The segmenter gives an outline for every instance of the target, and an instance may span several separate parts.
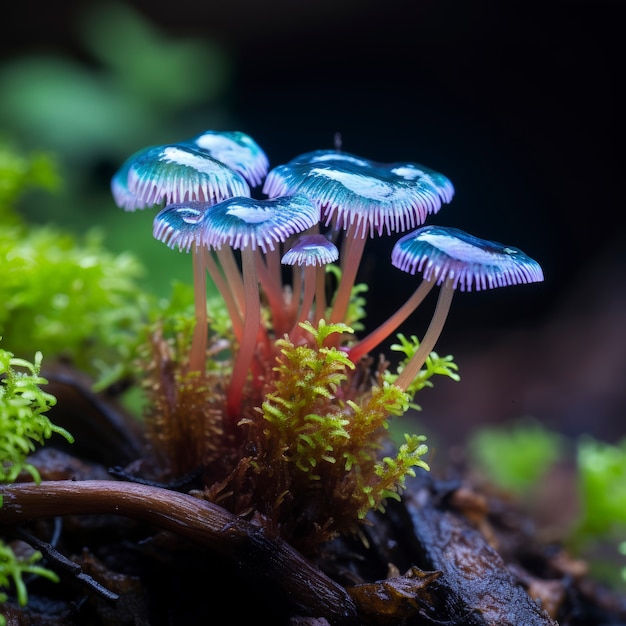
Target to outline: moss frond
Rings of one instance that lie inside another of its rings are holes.
[[[285,338],[276,343],[280,349],[272,387],[258,411],[261,418],[261,436],[255,441],[259,451],[252,461],[258,493],[272,493],[276,496],[266,508],[259,502],[259,509],[278,527],[289,533],[285,538],[304,549],[341,533],[355,533],[371,509],[383,510],[386,498],[396,497],[403,488],[406,476],[411,475],[415,466],[428,467],[421,457],[428,452],[422,436],[407,437],[396,456],[382,455],[390,416],[403,414],[409,407],[409,395],[391,384],[373,386],[355,396],[347,397],[355,367],[342,349],[324,347],[326,338],[334,332],[347,332],[345,324],[327,325],[322,321],[316,329],[306,321],[303,326],[315,340],[308,345],[295,345]]]
[[[20,606],[25,606],[28,601],[28,595],[26,585],[24,578],[29,575],[41,576],[55,582],[59,581],[58,575],[54,572],[36,563],[43,557],[40,551],[33,551],[27,558],[18,558],[11,547],[0,540],[0,589],[5,589],[14,588],[16,597]],[[7,597],[7,593],[0,592],[0,603],[6,602]],[[0,614],[0,626],[6,624],[6,618]]]
[[[27,461],[28,455],[34,451],[38,445],[43,445],[55,433],[62,436],[71,443],[74,439],[68,431],[52,423],[44,413],[56,404],[56,398],[40,388],[49,381],[40,376],[42,357],[41,352],[37,352],[33,361],[17,358],[9,351],[0,348],[0,482],[14,482],[22,471],[28,472],[36,483],[40,482],[40,476],[36,467]],[[11,547],[0,540],[0,589],[7,589],[13,587],[20,606],[25,606],[28,598],[24,576],[28,574],[42,576],[56,582],[58,578],[54,572],[35,563],[43,556],[38,552],[34,552],[27,558],[17,558]],[[0,591],[0,604],[7,600],[7,594]],[[0,614],[0,624],[6,624],[6,619]],[[0,508],[3,503],[0,496]]]
[[[436,375],[446,376],[457,382],[461,379],[458,373],[458,368],[451,355],[440,357],[437,352],[432,351],[426,360],[423,368],[407,389],[407,393],[413,398],[417,392],[426,387],[432,387],[433,385],[431,378]],[[401,372],[403,368],[419,348],[420,342],[418,338],[414,335],[408,338],[400,332],[397,336],[399,343],[395,343],[390,346],[391,350],[403,353],[404,357],[398,366],[397,373],[385,372],[384,379],[388,384],[393,384]],[[411,408],[420,410],[420,406],[411,402]]]
[[[174,318],[170,318],[166,329],[161,321],[154,325],[149,340],[149,352],[141,356],[145,375],[144,389],[149,401],[145,417],[146,434],[153,447],[155,456],[160,463],[164,474],[177,477],[210,465],[221,457],[228,455],[229,446],[224,437],[223,421],[225,400],[223,379],[228,373],[229,361],[212,360],[212,366],[203,374],[186,371],[186,359],[190,337],[193,331],[192,319],[181,315],[171,327]]]
[[[56,397],[42,390],[40,386],[47,384],[47,380],[39,375],[43,356],[38,351],[33,362],[14,357],[13,353],[0,348],[0,482],[14,482],[22,470],[27,471],[37,483],[40,479],[37,469],[27,461],[28,455],[35,450],[38,445],[43,445],[55,432],[70,442],[74,441],[72,435],[64,429],[53,424],[44,413],[56,404]]]
[[[0,298],[3,304],[0,314],[0,333],[6,337],[8,348],[18,356],[30,355],[36,348],[51,356],[68,358],[80,369],[99,379],[106,378],[109,383],[129,372],[143,324],[147,321],[149,299],[137,286],[144,269],[131,254],[112,254],[104,249],[100,235],[93,230],[81,242],[71,235],[49,227],[25,229],[14,225],[0,231]]]

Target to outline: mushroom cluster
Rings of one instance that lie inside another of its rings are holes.
[[[113,176],[111,187],[115,202],[126,211],[164,204],[154,219],[154,238],[193,255],[196,302],[196,328],[188,360],[188,371],[203,372],[206,364],[208,327],[206,293],[207,274],[221,293],[231,321],[234,339],[231,375],[227,393],[227,413],[235,420],[239,414],[244,390],[261,386],[277,353],[275,341],[286,336],[293,342],[307,342],[302,323],[349,323],[348,313],[367,239],[400,234],[389,264],[409,274],[422,273],[422,279],[412,296],[379,327],[360,340],[349,333],[333,333],[327,343],[343,350],[355,364],[377,347],[412,314],[435,285],[440,286],[438,305],[418,350],[394,382],[405,392],[421,369],[442,330],[455,289],[470,291],[544,280],[540,265],[516,248],[478,238],[454,228],[424,225],[427,218],[453,199],[454,188],[449,178],[415,162],[380,163],[336,149],[308,152],[270,170],[267,156],[252,138],[241,132],[207,131],[180,143],[144,148],[130,157]],[[328,266],[334,266],[340,278],[332,294],[328,294]]]

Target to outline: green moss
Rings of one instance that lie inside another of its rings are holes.
[[[2,276],[0,283],[0,335],[5,336],[5,346],[17,356],[26,357],[39,349],[50,358],[64,357],[71,360],[77,368],[98,378],[102,387],[132,370],[132,361],[152,302],[137,286],[144,270],[132,253],[113,254],[105,248],[98,232],[94,230],[81,239],[55,228],[28,226],[18,216],[13,205],[31,188],[53,189],[57,184],[52,163],[42,155],[23,156],[0,144],[0,272]]]
[[[578,442],[576,453],[578,473],[578,490],[580,501],[580,515],[574,527],[569,543],[576,552],[595,555],[592,559],[592,569],[595,577],[617,588],[622,587],[626,579],[626,539],[626,438],[613,444],[600,441],[585,435]]]
[[[483,428],[474,433],[468,444],[468,451],[473,462],[489,479],[491,483],[520,495],[528,494],[564,454],[564,443],[562,437],[544,427],[534,420],[526,419],[505,427]]]
[[[329,334],[352,332],[345,324],[326,325],[322,320],[316,329],[307,321],[301,325],[315,339],[310,344],[296,346],[286,339],[276,341],[280,351],[275,370],[276,376],[272,391],[266,395],[261,411],[265,423],[260,453],[253,461],[258,473],[267,473],[266,479],[276,481],[271,490],[275,493],[289,493],[290,497],[281,499],[279,506],[289,510],[280,519],[298,518],[298,504],[309,498],[317,503],[313,519],[306,520],[313,528],[324,528],[323,538],[327,539],[338,533],[353,532],[371,510],[383,510],[386,498],[396,498],[404,486],[406,477],[414,474],[414,467],[429,468],[422,458],[428,452],[422,436],[408,436],[395,457],[382,455],[390,416],[403,414],[409,406],[409,396],[397,387],[383,383],[356,392],[350,388],[355,367],[343,350],[323,346]],[[320,485],[323,485],[324,500],[319,502]]]
[[[0,348],[0,482],[10,483],[15,481],[20,473],[24,471],[30,474],[35,483],[40,481],[39,471],[28,460],[28,456],[39,446],[43,445],[56,433],[72,443],[73,438],[66,430],[53,424],[44,413],[56,404],[56,398],[40,388],[48,382],[40,374],[42,355],[38,351],[33,362],[17,358],[10,352]],[[0,589],[14,587],[19,604],[23,607],[27,602],[28,596],[23,578],[24,574],[36,574],[57,582],[58,578],[52,571],[35,564],[42,556],[37,551],[27,558],[18,558],[10,547],[0,540]],[[7,595],[0,591],[0,602],[6,601]],[[0,615],[0,625],[6,623],[5,618]],[[3,503],[0,497],[0,508]]]
[[[33,465],[27,462],[28,455],[36,449],[37,445],[42,445],[56,432],[72,443],[73,438],[66,430],[54,425],[45,414],[56,402],[56,398],[40,388],[49,381],[40,376],[42,357],[40,352],[36,353],[34,362],[15,357],[11,352],[0,348],[0,482],[14,482],[21,471],[27,471],[36,482],[40,480],[39,473]]]
[[[38,551],[32,552],[30,556],[23,558],[17,557],[11,547],[0,540],[0,589],[8,589],[12,587],[15,591],[16,597],[20,606],[25,606],[28,602],[28,594],[26,584],[24,578],[27,575],[32,575],[44,577],[54,582],[58,582],[59,578],[56,573],[44,567],[36,564],[42,558],[42,554]],[[7,594],[0,590],[0,603],[4,603],[8,598]],[[0,626],[5,626],[7,622],[5,616],[0,614]]]
[[[62,185],[52,158],[45,154],[37,152],[27,155],[21,154],[0,141],[0,222],[4,225],[13,225],[21,223],[21,219],[14,210],[14,206],[18,199],[27,190],[40,188],[50,191],[57,190]]]
[[[433,383],[430,379],[435,375],[446,376],[457,382],[461,379],[457,372],[459,367],[453,362],[453,357],[449,355],[441,358],[434,350],[427,358],[423,367],[420,371],[418,375],[408,387],[407,392],[412,399],[417,392],[426,387],[432,387]],[[386,372],[385,377],[385,381],[389,384],[393,384],[398,377],[403,368],[419,348],[420,343],[417,337],[413,335],[409,338],[405,337],[401,332],[396,335],[399,343],[395,343],[390,346],[390,350],[403,353],[404,357],[399,364],[397,373]],[[411,402],[410,407],[419,411],[421,407]]]

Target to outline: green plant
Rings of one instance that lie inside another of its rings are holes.
[[[529,502],[542,487],[544,480],[555,464],[568,459],[574,450],[573,464],[578,496],[578,514],[562,538],[574,555],[582,556],[587,555],[596,578],[616,587],[626,580],[626,570],[620,557],[625,553],[626,519],[626,439],[614,444],[599,441],[589,436],[581,436],[570,449],[563,436],[546,428],[534,419],[523,419],[509,426],[483,427],[474,432],[468,443],[469,458],[473,467],[490,483],[511,492],[523,501]]]
[[[345,353],[333,347],[325,347],[324,342],[331,333],[352,331],[343,324],[325,324],[322,320],[316,329],[307,321],[301,325],[314,339],[315,345],[295,345],[286,339],[276,341],[280,352],[274,371],[277,376],[260,409],[263,417],[262,432],[255,436],[260,451],[251,462],[262,488],[255,492],[282,494],[276,502],[264,502],[263,514],[276,520],[275,525],[298,524],[306,501],[315,501],[314,514],[299,530],[314,547],[321,541],[314,536],[321,531],[323,540],[339,534],[357,532],[356,522],[364,519],[370,510],[384,510],[384,499],[399,497],[407,475],[414,475],[413,466],[429,469],[422,457],[427,451],[423,436],[407,436],[396,457],[380,457],[390,416],[403,414],[408,409],[409,396],[393,385],[378,384],[366,393],[354,394],[354,400],[342,386],[355,366]]]
[[[20,606],[25,606],[28,602],[28,594],[26,584],[24,580],[24,575],[32,575],[44,577],[53,582],[58,582],[59,578],[57,574],[51,570],[36,563],[42,558],[41,552],[37,551],[32,552],[30,556],[21,558],[16,556],[12,548],[0,540],[0,589],[14,587],[16,597]],[[8,598],[7,594],[0,590],[0,603],[4,603]],[[0,613],[0,626],[5,626],[7,622],[5,617]]]
[[[40,375],[42,355],[39,351],[32,363],[24,359],[18,358],[6,350],[0,348],[0,482],[14,482],[21,471],[27,471],[37,483],[40,479],[37,469],[27,461],[28,455],[34,451],[37,445],[42,445],[56,432],[71,442],[73,438],[66,430],[53,424],[45,414],[56,402],[56,398],[41,389],[41,385],[45,385],[48,381]]]
[[[55,191],[60,187],[61,183],[54,161],[50,156],[39,151],[28,155],[23,155],[0,140],[0,221],[3,225],[12,226],[22,223],[22,219],[14,209],[15,204],[21,195],[28,189],[44,189],[50,191]]]
[[[435,375],[446,376],[457,382],[461,379],[458,373],[458,366],[454,363],[451,354],[441,358],[436,352],[432,351],[426,359],[423,367],[407,388],[407,393],[413,398],[417,392],[426,387],[432,387],[433,383],[430,379]],[[398,343],[391,344],[390,350],[402,353],[404,356],[398,365],[397,373],[385,372],[384,379],[388,384],[394,384],[403,369],[419,349],[420,343],[419,339],[414,335],[407,339],[403,333],[397,333]],[[420,411],[420,406],[412,402],[410,407]]]
[[[623,560],[626,532],[626,439],[610,444],[585,435],[578,442],[576,452],[578,475],[578,490],[581,503],[579,518],[574,525],[569,543],[579,553],[585,552],[602,554],[598,547],[603,545],[609,547],[609,553],[614,558],[594,559],[594,568],[597,576],[616,586],[626,583],[626,567]]]
[[[0,483],[10,483],[15,481],[22,472],[27,472],[37,484],[41,481],[37,467],[28,461],[28,457],[38,446],[42,446],[55,434],[60,435],[70,442],[74,440],[68,431],[53,424],[45,414],[56,402],[56,398],[40,388],[48,382],[40,374],[42,355],[38,351],[33,362],[16,357],[10,352],[0,348]],[[43,576],[55,581],[59,578],[51,571],[35,564],[41,558],[41,554],[36,552],[26,558],[17,558],[10,546],[0,540],[0,588],[8,588],[13,582],[19,604],[24,607],[28,598],[23,576],[27,573]],[[0,592],[0,601],[6,601],[6,594]],[[0,624],[5,623],[4,617],[0,616]],[[0,509],[2,505],[2,498],[0,494]]]
[[[51,191],[60,185],[52,160],[38,153],[25,155],[8,146],[0,144],[0,272],[2,276],[0,283],[0,335],[4,336],[6,347],[18,356],[26,356],[39,349],[54,358],[62,357],[70,360],[80,369],[98,379],[98,386],[104,387],[132,371],[135,350],[142,337],[141,329],[147,324],[152,298],[138,287],[144,269],[133,255],[128,253],[114,254],[105,248],[100,234],[95,228],[80,239],[58,228],[29,225],[20,217],[15,207],[30,189],[39,188]]]
[[[479,469],[492,484],[515,493],[519,496],[525,496],[537,485],[555,463],[564,456],[565,450],[563,437],[547,429],[535,420],[525,419],[503,427],[483,427],[475,432],[468,443],[468,452],[474,467]]]

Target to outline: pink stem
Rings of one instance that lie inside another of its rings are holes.
[[[257,262],[257,273],[260,284],[267,299],[271,314],[272,320],[272,325],[275,336],[282,336],[287,330],[285,303],[282,282],[274,267],[275,261],[279,254],[277,250],[271,251],[268,250],[264,257],[259,251],[256,252]]]
[[[329,322],[334,323],[345,321],[345,317],[348,307],[352,289],[354,285],[365,245],[366,236],[359,237],[355,232],[356,226],[351,225],[345,233],[342,249],[343,255],[341,266],[342,271],[339,285],[337,289]]]
[[[311,311],[316,290],[315,287],[316,266],[306,266],[304,269],[304,289],[299,312],[296,320],[290,334],[290,340],[295,343],[304,330],[298,324],[308,318]]]
[[[418,287],[409,298],[397,311],[378,327],[352,347],[350,349],[348,354],[351,361],[355,363],[364,355],[383,341],[415,311],[430,291],[436,282],[423,280]]]
[[[245,298],[245,312],[243,332],[238,352],[235,359],[231,380],[227,396],[227,413],[234,420],[240,418],[241,402],[247,377],[252,361],[259,332],[261,316],[260,311],[259,286],[255,264],[255,251],[251,248],[243,248],[241,252],[243,281]]]
[[[316,286],[315,287],[316,291],[315,296],[315,310],[313,323],[316,327],[324,316],[326,309],[326,269],[325,265],[320,267],[316,268],[315,282]]]
[[[303,276],[304,270],[302,266],[294,265],[292,268],[292,289],[290,307],[293,316],[296,317],[299,309],[302,298],[303,282]]]
[[[239,310],[243,312],[245,309],[245,299],[243,283],[240,269],[234,254],[233,250],[230,246],[226,245],[216,250],[217,257],[227,282],[228,288],[233,294]]]
[[[230,316],[234,334],[239,342],[243,331],[243,324],[242,315],[233,293],[229,287],[235,282],[230,275],[226,281],[219,267],[210,253],[204,255],[205,265],[215,285],[222,296]],[[237,276],[235,280],[239,281],[241,277]]]
[[[437,303],[433,317],[421,343],[418,349],[401,372],[394,384],[405,391],[416,378],[434,347],[441,333],[448,314],[454,293],[453,278],[447,278],[441,288],[439,294]]]
[[[196,371],[202,374],[204,373],[206,362],[206,354],[208,334],[208,324],[206,294],[206,276],[204,259],[205,253],[205,247],[200,245],[195,245],[193,255],[194,289],[196,323],[194,328],[188,366],[189,371]]]

